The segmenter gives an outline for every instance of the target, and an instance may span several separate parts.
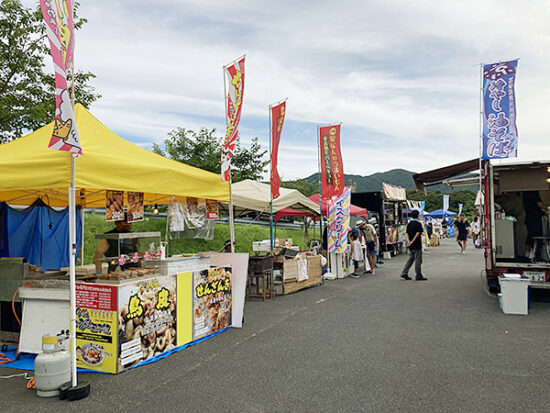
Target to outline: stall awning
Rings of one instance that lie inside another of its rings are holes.
[[[277,221],[283,217],[303,217],[307,216],[311,217],[313,214],[306,212],[302,211],[298,211],[290,208],[286,208],[278,211],[275,215],[275,220]],[[355,205],[351,204],[350,207],[350,214],[353,216],[359,216],[368,219],[368,213],[367,209],[359,207]],[[321,200],[321,207],[323,216],[326,217],[328,214],[328,200]],[[317,215],[319,215],[319,206],[320,198],[319,194],[314,194],[309,197],[317,206]]]
[[[231,185],[232,197],[235,217],[254,212],[270,213],[270,185],[250,180],[245,180]],[[273,213],[285,208],[291,208],[300,211],[306,212],[313,215],[320,215],[318,205],[297,190],[285,188],[280,188],[280,196],[273,201]],[[222,209],[227,210],[227,205],[222,205]]]
[[[76,197],[78,204],[87,207],[105,207],[105,189],[144,192],[146,204],[168,203],[171,195],[178,198],[189,197],[226,201],[230,200],[229,183],[221,181],[220,175],[202,170],[161,156],[138,146],[120,137],[106,127],[78,103],[74,108],[83,151],[83,155],[75,160],[75,185],[78,190]],[[0,146],[0,200],[16,204],[30,205],[38,197],[51,206],[67,206],[67,190],[71,182],[71,162],[69,153],[47,149],[53,128],[53,122],[29,134]]]
[[[416,186],[419,191],[426,192],[425,185],[427,183],[433,183],[438,182],[479,169],[479,158],[471,160],[437,169],[412,175]]]

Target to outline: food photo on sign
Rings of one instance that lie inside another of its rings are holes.
[[[76,286],[76,354],[77,366],[88,369],[116,373],[117,369],[117,298],[116,287],[110,286],[79,283]]]
[[[119,351],[118,366],[119,372],[145,360],[152,358],[176,347],[176,276],[166,276],[165,277],[153,278],[137,283],[119,287],[118,309],[119,307],[118,322]]]
[[[219,219],[218,204],[219,203],[215,200],[207,199],[205,200],[206,210],[206,218],[208,219],[212,219],[216,220]]]
[[[232,318],[232,271],[231,267],[216,267],[194,273],[193,285],[194,287],[193,304],[193,339],[196,340],[224,329],[231,326]]]
[[[124,191],[116,191],[106,190],[106,211],[105,209],[106,216],[106,221],[118,221],[124,219]]]
[[[144,220],[144,193],[140,192],[128,192],[127,197],[128,195],[128,222],[135,222]]]

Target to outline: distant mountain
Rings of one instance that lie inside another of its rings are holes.
[[[344,174],[346,185],[348,185],[350,180],[356,185],[356,191],[361,192],[378,191],[382,190],[382,184],[383,182],[397,186],[403,187],[408,190],[415,190],[416,188],[412,176],[417,172],[413,172],[402,169],[394,169],[384,172],[378,172],[368,176],[352,175]],[[432,186],[428,186],[427,190],[431,192],[439,191],[444,192],[452,192],[451,188],[442,184]],[[303,179],[312,183],[317,183],[319,179],[319,173],[315,173]],[[468,189],[477,192],[477,186],[465,186],[458,189]]]

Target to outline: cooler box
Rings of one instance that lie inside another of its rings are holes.
[[[528,315],[528,296],[529,278],[519,274],[504,274],[498,277],[502,298],[502,311],[506,314],[513,314]]]

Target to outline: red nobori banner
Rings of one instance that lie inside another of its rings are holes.
[[[342,157],[340,147],[340,125],[333,125],[319,128],[320,140],[321,164],[321,194],[323,199],[330,199],[334,196],[338,196],[343,192],[345,184]]]
[[[274,200],[280,196],[280,178],[277,167],[278,161],[278,151],[282,129],[286,111],[286,101],[281,103],[270,108],[271,112],[271,175],[270,179],[272,196]]]
[[[223,181],[230,181],[230,163],[234,152],[238,131],[238,125],[240,120],[244,90],[245,70],[245,55],[224,68],[224,82],[227,81],[227,86],[225,99],[226,121],[226,133],[222,149],[221,160],[221,177]]]

